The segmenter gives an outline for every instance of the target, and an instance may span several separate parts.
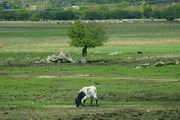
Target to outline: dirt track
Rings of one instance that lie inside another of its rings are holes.
[[[91,119],[98,120],[141,120],[139,119],[144,120],[179,120],[180,118],[180,111],[176,110],[145,110],[139,110],[128,109],[124,110],[120,110],[112,112],[105,113],[107,112],[101,113],[96,113],[92,114],[88,113],[86,114],[82,114],[73,118],[73,120],[93,120]]]
[[[15,109],[17,108],[1,109],[0,112],[0,119],[9,119],[7,120],[16,119],[21,119],[26,120],[33,119],[31,120],[47,119],[64,120],[68,119],[73,120],[141,120],[179,120],[180,118],[180,110],[178,109],[134,109],[127,108],[129,109],[115,108],[88,107],[82,108],[76,108],[72,106],[67,107],[55,108],[54,109],[53,106],[50,108],[28,109]]]

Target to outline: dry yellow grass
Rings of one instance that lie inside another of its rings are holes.
[[[180,39],[158,39],[154,40],[152,39],[149,39],[145,40],[123,40],[125,41],[121,40],[110,40],[105,43],[106,46],[118,46],[127,45],[125,46],[132,45],[158,45],[173,44],[180,44]]]
[[[71,50],[72,51],[79,51],[79,48],[72,47],[69,45],[70,41],[70,39],[66,36],[59,37],[53,36],[55,37],[30,37],[24,38],[18,37],[8,38],[0,38],[0,52],[52,52],[67,51]],[[126,39],[121,38],[117,38],[109,37],[109,39],[104,43],[104,47],[108,47],[108,48],[112,47],[125,46],[137,46],[156,45],[180,45],[180,38],[176,37],[168,38],[162,37],[164,38],[124,38]]]

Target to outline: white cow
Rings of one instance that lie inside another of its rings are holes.
[[[85,104],[86,99],[89,98],[91,99],[91,103],[90,103],[92,106],[93,100],[94,98],[96,101],[96,105],[98,105],[97,91],[95,86],[87,86],[89,87],[84,87],[81,89],[80,90],[78,95],[76,99],[75,100],[76,106],[79,107],[79,105],[84,106]]]

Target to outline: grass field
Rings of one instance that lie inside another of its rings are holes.
[[[108,39],[104,46],[88,49],[88,59],[89,61],[87,65],[82,65],[78,63],[74,64],[37,64],[34,62],[38,59],[45,58],[49,55],[55,54],[64,51],[72,56],[78,62],[81,58],[81,49],[69,46],[70,39],[66,35],[68,30],[69,24],[42,23],[10,22],[0,22],[0,119],[75,119],[73,120],[94,119],[116,120],[123,119],[180,119],[180,64],[157,67],[154,66],[155,63],[161,61],[168,63],[180,61],[180,24],[177,22],[141,22],[114,24],[106,24]],[[74,104],[74,100],[80,88],[89,85],[94,85],[97,87],[100,106],[89,106],[82,108],[76,108]],[[136,69],[134,67],[146,63],[152,64],[146,68]],[[137,54],[138,51],[142,51],[144,54]],[[115,52],[119,54],[109,55]]]

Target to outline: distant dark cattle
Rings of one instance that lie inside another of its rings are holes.
[[[83,106],[85,105],[85,102],[88,97],[89,99],[90,97],[91,101],[90,105],[92,105],[93,101],[94,98],[96,101],[96,105],[98,105],[98,101],[96,87],[94,86],[87,86],[89,87],[84,87],[80,90],[76,99],[75,98],[75,103],[78,108],[80,105]]]
[[[137,54],[143,54],[143,52],[139,51],[138,50]]]

